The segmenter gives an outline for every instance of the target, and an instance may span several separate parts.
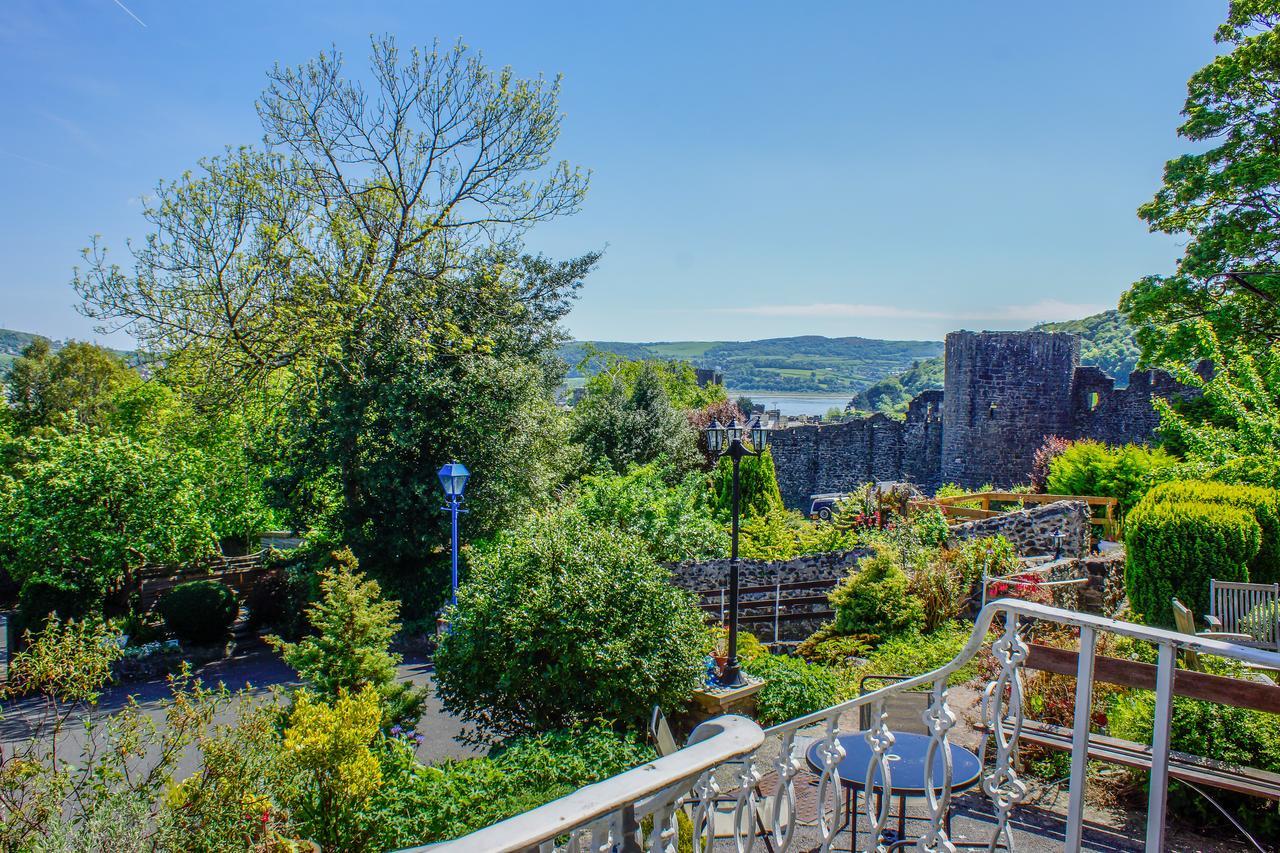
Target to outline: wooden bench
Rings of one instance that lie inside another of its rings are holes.
[[[1205,621],[1215,630],[1244,635],[1244,639],[1235,642],[1280,651],[1280,583],[1265,584],[1225,581],[1210,579],[1210,612]],[[1250,624],[1255,618],[1259,623]]]
[[[1221,813],[1259,849],[1264,850],[1234,817],[1201,788],[1215,788],[1280,802],[1280,774],[1170,750],[1167,774],[1193,788]],[[1180,668],[1173,673],[1172,695],[1254,710],[1280,714],[1280,687],[1269,679],[1245,680]],[[1088,736],[1087,753],[1089,758],[1148,771],[1152,770],[1152,748],[1147,745],[1090,732]],[[1157,667],[1150,664],[1098,655],[1094,660],[1094,680],[1123,687],[1156,690]],[[1078,675],[1079,652],[1032,643],[1023,668],[1071,676]],[[1068,752],[1073,748],[1073,729],[1024,718],[1019,741]]]

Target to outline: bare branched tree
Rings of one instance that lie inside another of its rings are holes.
[[[508,68],[494,72],[462,45],[403,54],[390,37],[373,40],[370,86],[348,77],[336,48],[297,68],[275,67],[258,105],[267,153],[241,148],[201,162],[198,172],[160,185],[143,213],[153,230],[140,246],[131,245],[132,272],[109,262],[106,250],[95,238],[73,280],[85,312],[109,330],[125,329],[148,350],[190,358],[207,372],[203,379],[241,385],[331,353],[336,341],[391,298],[408,294],[423,307],[482,251],[511,253],[529,226],[577,210],[587,188],[588,174],[549,157],[560,132],[559,81],[516,79]]]

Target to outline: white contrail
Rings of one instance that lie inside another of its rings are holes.
[[[120,0],[112,0],[116,5],[124,11],[138,23],[146,29],[147,24],[144,22]]]

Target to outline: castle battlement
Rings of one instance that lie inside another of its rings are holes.
[[[1149,443],[1159,425],[1152,398],[1188,397],[1198,393],[1162,371],[1134,371],[1126,388],[1116,389],[1114,379],[1095,367],[1080,365],[1080,336],[1062,332],[955,332],[946,337],[944,389],[923,392],[911,401],[904,421],[877,414],[837,424],[795,427],[775,432],[769,439],[786,505],[804,509],[811,494],[851,490],[869,481],[911,481],[931,490],[948,481],[970,489],[989,483],[999,488],[1027,482],[1034,454],[1048,435],[1096,439],[1110,444]]]

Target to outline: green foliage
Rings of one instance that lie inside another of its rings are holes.
[[[835,705],[840,683],[836,673],[830,668],[791,656],[765,654],[743,662],[743,668],[752,675],[765,679],[765,685],[757,694],[757,718],[762,725],[767,726],[778,724]]]
[[[828,623],[797,645],[796,652],[800,657],[810,662],[831,667],[847,666],[852,658],[863,658],[868,656],[876,638],[867,638],[851,635],[837,635],[833,633],[833,627]]]
[[[209,644],[225,640],[238,612],[238,603],[235,593],[225,585],[215,580],[197,580],[178,585],[163,596],[157,604],[157,608],[163,617],[167,628],[184,643],[199,644]]]
[[[918,627],[925,617],[922,602],[909,592],[909,580],[902,567],[901,551],[888,544],[878,546],[874,555],[862,559],[830,595],[830,600],[836,612],[834,627],[837,632],[845,634],[869,634],[887,637]]]
[[[620,474],[633,465],[644,465],[663,458],[681,474],[698,466],[701,455],[697,449],[697,437],[685,417],[675,405],[667,389],[667,378],[662,363],[642,362],[635,368],[628,366],[637,363],[617,362],[611,370],[600,373],[588,380],[585,394],[573,409],[572,439],[584,447],[586,464],[593,469],[606,468]]]
[[[1140,350],[1136,336],[1136,331],[1120,311],[1113,309],[1078,320],[1036,324],[1032,329],[1040,331],[1073,333],[1081,336],[1081,363],[1098,367],[1108,375],[1116,378],[1121,385],[1125,384],[1140,359]]]
[[[739,473],[741,518],[746,519],[765,516],[785,511],[777,479],[775,466],[771,451],[766,447],[760,456],[748,456],[741,460]],[[722,456],[712,474],[712,486],[715,496],[715,506],[721,517],[726,519],[730,517],[732,502],[732,460],[727,456]]]
[[[641,540],[615,529],[593,527],[572,510],[536,518],[471,553],[469,577],[459,590],[458,605],[450,613],[450,628],[435,655],[438,694],[447,709],[479,727],[480,738],[536,732],[603,718],[628,728],[642,725],[654,703],[670,711],[683,703],[703,678],[702,661],[709,647],[709,635],[691,595],[671,585],[669,572],[656,564]]]
[[[7,379],[7,393],[17,433],[26,435],[39,428],[66,428],[77,424],[92,427],[101,426],[110,415],[116,393],[141,382],[139,375],[127,367],[122,360],[108,350],[90,343],[71,342],[54,353],[46,340],[40,338],[29,344],[11,367]]]
[[[21,444],[24,461],[15,467],[7,484],[0,486],[0,550],[10,575],[20,584],[41,583],[96,604],[127,580],[129,573],[145,563],[179,563],[213,553],[216,541],[210,479],[201,456],[113,435],[100,436],[77,432],[25,439]]]
[[[1110,447],[1100,442],[1085,439],[1073,442],[1054,458],[1050,464],[1044,490],[1050,494],[1114,497],[1118,499],[1121,515],[1125,514],[1135,506],[1155,478],[1175,464],[1174,458],[1160,448],[1150,448],[1131,444],[1120,447]]]
[[[378,850],[453,839],[548,802],[582,787],[640,765],[654,757],[653,751],[638,736],[617,734],[598,721],[589,725],[508,740],[486,757],[447,761],[429,768],[414,764],[411,758],[398,758],[405,750],[391,751],[391,758],[409,763],[410,772],[383,772],[388,784],[375,800],[381,831]]]
[[[1196,614],[1208,612],[1209,580],[1243,581],[1248,579],[1247,564],[1257,556],[1261,540],[1260,526],[1250,512],[1226,504],[1184,501],[1167,501],[1149,498],[1140,502],[1129,515],[1126,525],[1126,548],[1125,585],[1131,606],[1150,624],[1173,628],[1171,598],[1176,597]]]
[[[419,305],[419,295],[389,306],[345,345],[344,359],[321,370],[314,390],[295,399],[286,469],[276,482],[284,503],[307,502],[309,493],[319,493],[319,518],[310,520],[329,529],[360,558],[362,567],[407,603],[406,618],[420,618],[434,612],[447,594],[447,562],[435,556],[449,545],[450,517],[440,511],[442,498],[435,471],[452,459],[463,461],[471,471],[466,496],[465,536],[487,537],[513,517],[547,505],[569,469],[578,467],[566,438],[567,420],[552,404],[550,395],[559,377],[550,359],[556,321],[568,307],[560,305],[595,261],[592,257],[555,266],[536,259],[511,259],[496,275],[482,269],[457,284],[450,296]],[[417,326],[421,311],[447,312],[453,332],[471,342],[439,347],[426,345]],[[537,300],[521,298],[525,288],[536,288]]]
[[[922,674],[943,666],[958,656],[971,637],[971,626],[951,621],[933,632],[925,634],[910,632],[888,638],[879,644],[863,664],[847,673],[845,683],[851,694],[856,694],[858,679],[867,674]],[[979,673],[979,657],[972,659],[949,677],[948,684],[959,684],[974,679]]]
[[[694,559],[706,559],[726,556],[729,549],[728,534],[712,516],[705,474],[692,472],[672,483],[674,472],[668,467],[651,464],[633,467],[624,474],[602,474],[587,476],[580,483],[572,505],[591,527],[609,526],[634,535],[644,541],[652,557],[659,562],[672,562]]]
[[[1257,583],[1270,583],[1280,580],[1280,492],[1270,488],[1194,481],[1170,481],[1154,487],[1148,494],[1148,499],[1154,502],[1174,503],[1183,502],[1200,502],[1230,506],[1249,512],[1257,522],[1260,533],[1260,545],[1256,554],[1248,563],[1250,581]]]
[[[315,698],[306,690],[299,692],[283,733],[282,762],[294,781],[281,794],[302,832],[326,850],[369,850],[373,828],[367,804],[383,785],[382,767],[376,747],[383,716],[378,692],[368,685],[352,696],[342,689],[330,704]]]
[[[1280,244],[1280,220],[1271,201],[1280,180],[1273,155],[1280,133],[1272,108],[1272,93],[1280,78],[1280,35],[1275,29],[1280,13],[1270,0],[1232,0],[1226,20],[1214,37],[1224,49],[1189,79],[1179,135],[1194,144],[1195,152],[1179,156],[1165,163],[1163,183],[1153,199],[1137,211],[1153,231],[1179,235],[1184,251],[1172,276],[1146,276],[1123,295],[1120,308],[1139,328],[1139,340],[1148,363],[1185,363],[1195,350],[1195,333],[1188,321],[1205,318],[1224,340],[1239,340],[1244,347],[1262,349],[1280,327],[1276,306],[1280,283],[1275,275],[1249,276],[1244,282],[1220,279],[1214,287],[1209,280],[1223,271],[1271,270]]]
[[[1275,773],[1280,771],[1280,753],[1274,747],[1280,740],[1280,715],[1181,697],[1174,697],[1169,747],[1175,751]],[[1108,710],[1108,730],[1113,736],[1141,743],[1151,742],[1155,709],[1154,693],[1148,691],[1127,691],[1117,697]],[[1213,797],[1224,804],[1258,837],[1275,837],[1280,828],[1275,809],[1265,800],[1216,790]],[[1185,786],[1174,784],[1169,786],[1169,808],[1179,815],[1211,825],[1220,822],[1220,816],[1203,798]],[[1201,657],[1205,665],[1212,673],[1240,678],[1246,674],[1239,665],[1221,659]],[[1147,774],[1141,773],[1136,781],[1145,785]]]
[[[942,355],[915,361],[910,368],[879,381],[856,395],[851,402],[852,407],[858,411],[905,414],[910,400],[923,391],[942,388],[944,379],[944,364]]]
[[[100,689],[110,680],[112,664],[121,657],[122,650],[100,620],[62,621],[54,617],[37,636],[26,632],[27,647],[16,654],[10,662],[6,681],[0,687],[0,698],[18,697],[33,693],[43,695],[64,703],[96,701]]]
[[[333,702],[343,695],[356,695],[368,687],[379,699],[385,724],[404,722],[415,725],[421,715],[425,693],[397,680],[396,667],[402,658],[388,649],[400,625],[396,620],[399,602],[383,599],[379,585],[358,572],[358,564],[349,549],[332,553],[330,566],[319,574],[321,599],[307,609],[307,618],[315,633],[295,643],[285,642],[274,636],[267,640],[281,652],[283,658],[322,701]]]
[[[811,521],[796,511],[782,510],[746,519],[741,524],[739,542],[740,556],[745,559],[784,560],[801,555],[850,550],[862,544],[858,532],[828,521]]]
[[[1214,364],[1214,374],[1208,381],[1185,367],[1173,366],[1178,379],[1203,391],[1200,399],[1173,404],[1161,399],[1154,402],[1161,419],[1160,433],[1166,444],[1178,450],[1185,460],[1169,474],[1186,479],[1209,479],[1231,483],[1245,483],[1280,488],[1280,460],[1274,451],[1280,444],[1280,353],[1274,348],[1258,348],[1255,342],[1220,339],[1206,323],[1187,324],[1188,331],[1195,333],[1194,352]]]

